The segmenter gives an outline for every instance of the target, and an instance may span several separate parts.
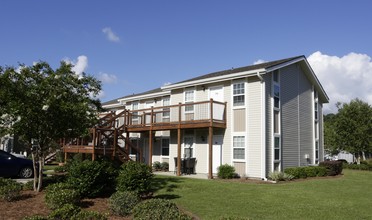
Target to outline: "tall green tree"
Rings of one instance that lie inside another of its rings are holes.
[[[12,67],[0,67],[0,130],[4,133],[19,135],[32,149],[33,160],[39,162],[39,176],[34,178],[34,190],[40,191],[42,184],[42,171],[45,155],[49,148],[56,145],[57,140],[64,137],[76,137],[86,133],[88,128],[92,126],[97,120],[97,114],[101,107],[100,102],[97,97],[101,89],[101,83],[93,77],[85,74],[79,75],[72,71],[72,65],[65,62],[61,62],[60,67],[54,70],[45,62],[39,62],[32,66],[20,65],[16,68]]]
[[[338,112],[334,122],[334,128],[337,135],[335,142],[340,150],[345,150],[355,155],[359,160],[362,156],[364,160],[366,153],[372,153],[372,108],[369,104],[358,99],[350,100],[350,103],[344,103],[338,106]]]
[[[332,155],[338,154],[340,150],[338,147],[337,138],[338,140],[338,135],[335,129],[335,123],[337,116],[338,115],[333,114],[329,114],[324,116],[324,148]]]

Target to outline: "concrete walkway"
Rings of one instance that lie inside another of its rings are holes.
[[[208,174],[192,174],[188,175],[184,174],[179,177],[182,177],[189,178],[204,179],[208,179]],[[167,172],[161,171],[154,171],[156,172],[152,172],[156,175],[175,176],[174,177],[178,176],[172,171]]]

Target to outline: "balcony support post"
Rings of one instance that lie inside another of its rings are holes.
[[[180,126],[177,130],[177,176],[180,176],[181,174],[181,131]]]
[[[208,139],[209,151],[208,160],[209,158],[208,164],[209,162],[208,171],[208,179],[213,179],[213,127],[211,126],[209,126],[209,132]]]

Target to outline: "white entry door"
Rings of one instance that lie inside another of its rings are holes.
[[[214,100],[215,101],[224,102],[223,86],[217,86],[215,87],[210,87],[209,90],[209,98]],[[216,119],[221,120],[223,119],[224,107],[223,105],[219,105],[219,104],[213,106],[213,118]]]
[[[222,166],[222,154],[223,136],[221,135],[214,135],[213,138],[213,173],[215,173],[215,175],[218,171],[217,169],[221,164]]]

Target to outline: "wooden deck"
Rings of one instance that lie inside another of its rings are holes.
[[[91,140],[84,140],[77,138],[63,141],[63,149],[66,160],[68,154],[77,153],[92,154],[93,161],[97,155],[110,155],[114,158],[118,155],[126,160],[130,159],[129,153],[131,148],[139,153],[138,158],[142,159],[142,148],[133,145],[129,138],[130,133],[148,133],[149,141],[148,152],[153,152],[153,147],[154,131],[171,130],[177,130],[177,156],[180,161],[181,155],[181,130],[188,129],[208,128],[209,132],[208,145],[209,143],[209,177],[212,178],[212,137],[214,128],[226,129],[226,103],[217,102],[212,100],[207,101],[165,106],[147,108],[147,109],[130,110],[126,109],[116,112],[105,113],[100,116],[100,121],[91,131],[92,135]],[[149,153],[148,164],[152,165],[152,153]],[[125,141],[125,147],[119,146],[119,140]],[[176,174],[180,175],[180,169],[178,169]]]

